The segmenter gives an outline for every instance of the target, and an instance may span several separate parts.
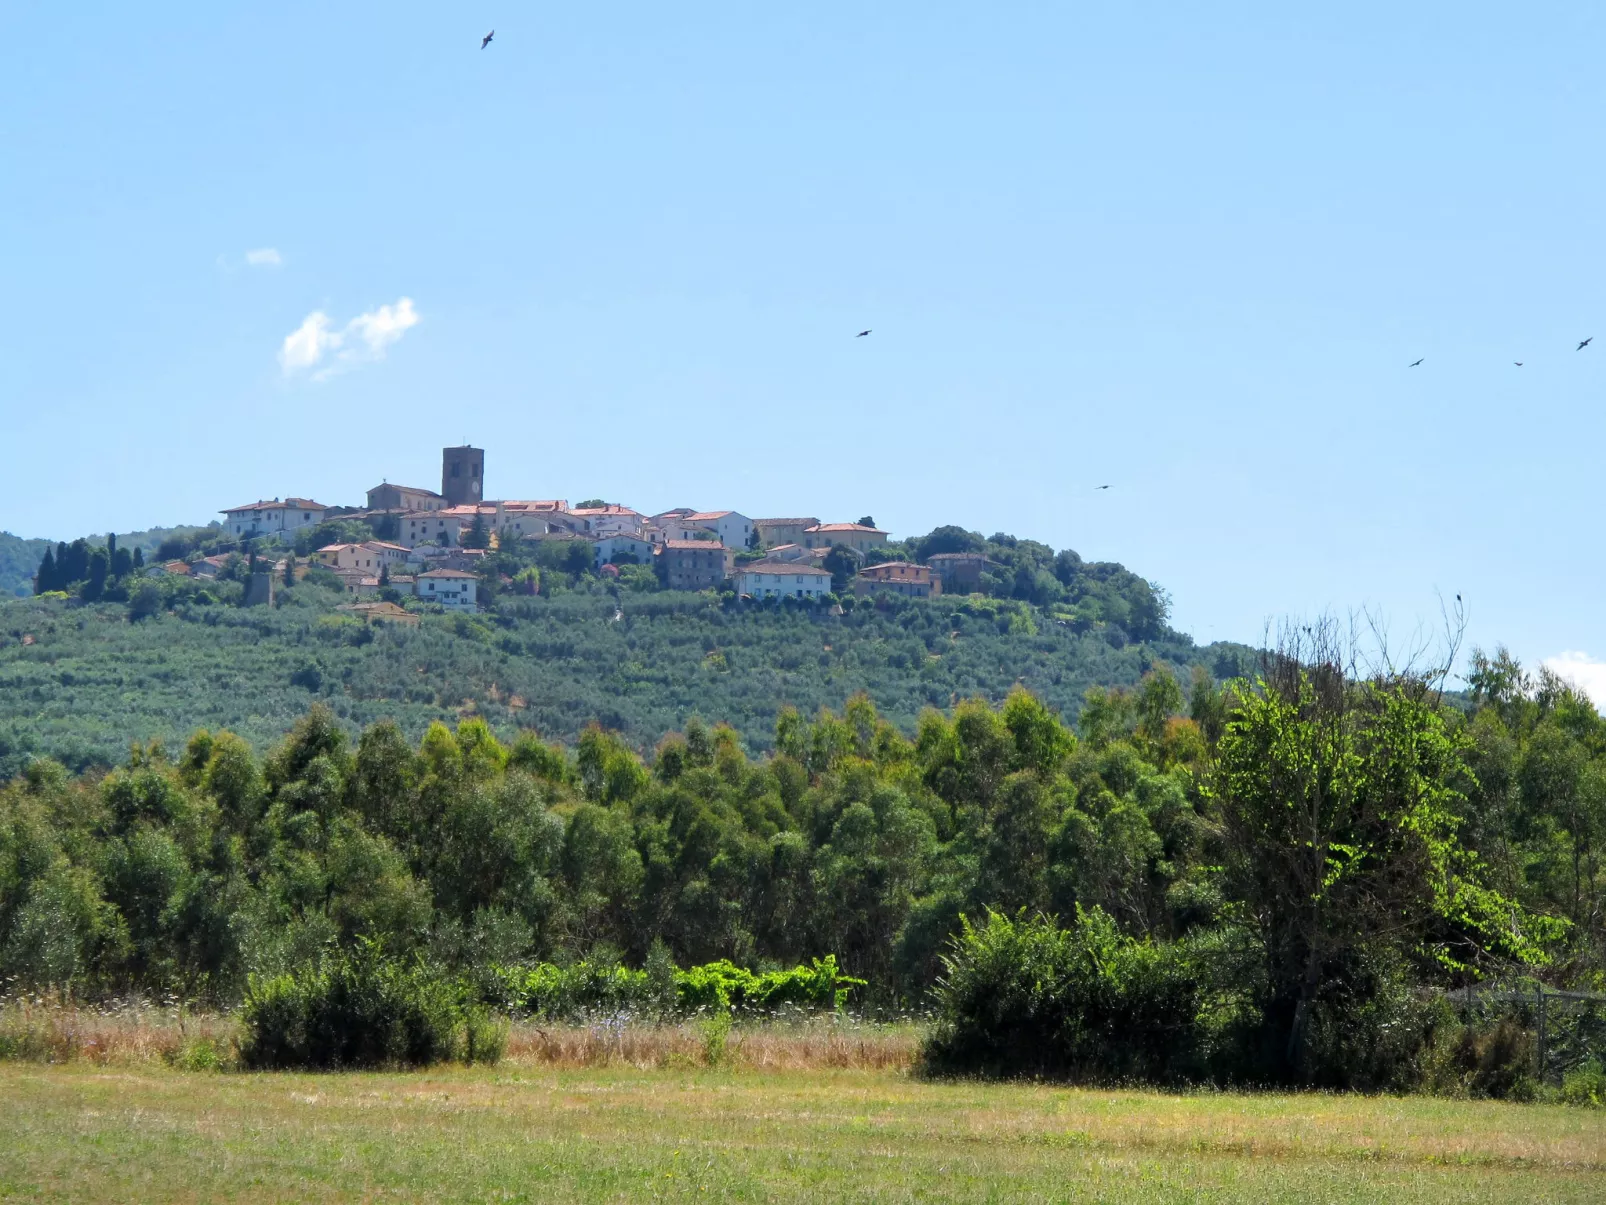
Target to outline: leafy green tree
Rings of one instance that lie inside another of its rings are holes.
[[[161,613],[163,602],[162,590],[156,583],[147,581],[142,583],[131,592],[129,602],[129,619],[134,622],[155,617]]]
[[[840,594],[846,590],[852,579],[857,574],[858,563],[852,551],[845,545],[839,544],[832,547],[822,562],[822,567],[832,574],[832,591]]]
[[[1332,659],[1308,665],[1285,654],[1271,676],[1233,698],[1212,785],[1226,840],[1229,882],[1260,945],[1266,976],[1265,1012],[1281,1074],[1308,1074],[1313,1057],[1308,1038],[1340,1004],[1344,983],[1366,976],[1368,964],[1401,958],[1448,926],[1463,936],[1444,955],[1467,957],[1478,947],[1538,958],[1532,933],[1524,931],[1516,906],[1485,887],[1478,862],[1458,843],[1463,798],[1456,784],[1467,777],[1462,745],[1447,729],[1425,682],[1411,677],[1350,682]]]

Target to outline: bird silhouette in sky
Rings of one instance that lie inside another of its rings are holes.
[[[1517,361],[1513,361],[1514,365],[1519,367],[1523,366],[1523,362]]]
[[[872,333],[872,330],[867,329],[858,333],[855,337],[858,338],[866,337]]]
[[[1095,490],[1107,490],[1111,487],[1108,484],[1095,487]]]
[[[1582,350],[1592,343],[1593,337],[1589,337],[1580,342],[1575,350]]]
[[[1411,363],[1408,367],[1415,367],[1420,365],[1424,361],[1425,357],[1417,360]]]
[[[494,38],[495,33],[494,29],[482,37],[481,48],[483,50],[491,43]]]

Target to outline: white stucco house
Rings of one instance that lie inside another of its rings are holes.
[[[733,583],[738,594],[748,595],[755,599],[773,597],[792,597],[812,600],[821,598],[831,591],[832,577],[828,571],[810,564],[791,561],[761,560],[738,566],[733,575]]]
[[[323,522],[330,508],[311,500],[293,497],[282,500],[260,501],[220,512],[225,515],[225,529],[232,535],[243,538],[295,531]]]
[[[474,574],[454,569],[433,569],[417,575],[414,585],[414,593],[421,601],[437,603],[449,610],[472,612],[477,612],[477,579]]]
[[[625,534],[614,534],[600,537],[594,540],[595,563],[598,567],[616,560],[634,557],[634,563],[650,565],[653,557],[653,544],[637,535]]]
[[[702,530],[714,533],[717,539],[728,548],[739,550],[749,548],[755,521],[737,512],[727,510],[712,512],[695,512],[684,517],[682,521],[684,528],[691,530]]]

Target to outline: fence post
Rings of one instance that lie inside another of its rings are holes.
[[[1543,984],[1536,986],[1537,1008],[1537,1044],[1536,1057],[1538,1082],[1543,1085],[1546,1067],[1546,1006]]]

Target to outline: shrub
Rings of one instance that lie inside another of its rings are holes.
[[[1137,1080],[1171,1082],[1200,1078],[1205,1070],[1206,1033],[1199,1020],[1203,988],[1197,968],[1189,965],[1181,947],[1160,945],[1123,936],[1105,912],[1078,910],[1075,926],[1062,929],[1054,917],[1009,917],[992,911],[980,927],[965,919],[947,957],[936,994],[939,1021],[922,1052],[928,1071],[996,1076],[1034,1076],[1099,1081]]]
[[[865,981],[841,974],[833,954],[794,969],[755,973],[726,959],[678,971],[668,962],[666,950],[649,957],[648,968],[637,972],[611,963],[583,961],[564,967],[544,963],[531,967],[497,967],[492,988],[487,994],[493,1003],[545,1020],[568,1020],[604,1012],[631,1010],[685,1014],[738,1011],[769,1012],[785,1008],[841,1009],[853,989],[865,986]]]
[[[495,1002],[538,1019],[549,1020],[568,1020],[599,1012],[609,1012],[629,1008],[644,1001],[648,995],[647,975],[611,963],[583,960],[566,967],[543,963],[530,967],[521,966],[497,968],[500,990]]]
[[[814,959],[811,965],[756,974],[724,959],[676,973],[677,1000],[681,1011],[692,1012],[707,1009],[773,1011],[784,1007],[840,1009],[853,988],[865,986],[865,981],[841,975],[833,954],[823,959]]]
[[[478,1007],[469,1004],[462,984],[438,974],[421,963],[387,959],[378,943],[364,942],[353,953],[328,956],[320,966],[251,982],[242,1013],[247,1035],[240,1053],[245,1065],[257,1068],[341,1068],[386,1066],[422,1066],[447,1060],[496,1061],[506,1040]]]
[[[1561,1098],[1566,1104],[1597,1108],[1606,1108],[1606,1068],[1598,1061],[1591,1061],[1576,1068],[1565,1075],[1562,1085]]]

